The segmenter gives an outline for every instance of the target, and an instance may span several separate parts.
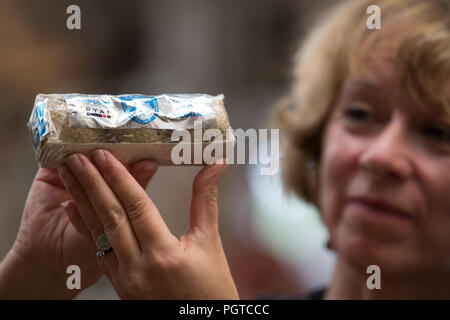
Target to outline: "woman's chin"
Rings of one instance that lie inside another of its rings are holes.
[[[419,266],[414,263],[418,261],[411,254],[415,251],[406,247],[404,242],[400,242],[394,243],[390,241],[382,241],[381,239],[362,234],[354,234],[347,232],[336,238],[336,250],[339,255],[346,260],[349,264],[365,273],[369,265],[376,265],[380,267],[382,273],[387,274],[396,274],[416,270]]]

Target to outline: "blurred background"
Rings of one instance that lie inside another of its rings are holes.
[[[37,93],[106,93],[111,94],[134,93],[150,94],[169,93],[190,93],[225,94],[225,101],[232,128],[267,128],[268,115],[275,102],[288,90],[292,57],[317,12],[336,2],[331,0],[245,0],[216,0],[86,1],[46,1],[0,0],[0,111],[0,259],[4,257],[13,243],[18,230],[25,200],[37,168],[30,134],[26,126]],[[257,165],[230,165],[221,183],[219,195],[220,228],[224,246],[241,298],[248,299],[278,294],[286,295],[299,294],[328,285],[335,256],[325,248],[327,236],[316,210],[294,197],[285,195],[278,175],[262,176]],[[199,167],[160,167],[147,191],[175,235],[180,237],[187,228],[192,183]],[[80,294],[78,299],[118,299],[106,276]],[[81,9],[81,30],[68,30],[66,26],[66,7],[76,3]]]

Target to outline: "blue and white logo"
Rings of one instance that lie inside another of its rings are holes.
[[[123,96],[119,97],[122,101],[121,103],[123,111],[127,113],[128,117],[133,121],[140,124],[144,125],[149,123],[153,121],[157,117],[159,110],[157,100],[155,97],[147,96],[141,96]]]
[[[38,124],[39,130],[39,134],[41,138],[47,131],[45,125],[44,114],[45,102],[42,102],[36,106],[35,112],[36,118]]]
[[[31,118],[31,122],[30,124],[33,144],[36,149],[38,148],[42,137],[43,136],[47,133],[47,130],[45,124],[45,118],[44,114],[45,102],[42,102],[36,105],[34,113]]]

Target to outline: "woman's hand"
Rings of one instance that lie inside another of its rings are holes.
[[[69,157],[66,162],[68,167],[59,167],[62,180],[77,206],[70,206],[67,212],[72,223],[90,246],[92,252],[96,251],[95,239],[104,231],[114,250],[99,259],[100,265],[111,281],[120,298],[138,299],[238,299],[238,294],[230,272],[220,239],[218,228],[217,190],[220,178],[227,166],[216,164],[207,166],[200,171],[194,181],[190,217],[190,227],[179,241],[169,230],[155,205],[145,191],[126,169],[111,153],[99,149],[92,154],[95,165],[84,155],[76,154]]]
[[[72,264],[80,266],[81,272],[81,289],[87,288],[98,280],[101,274],[95,254],[78,233],[65,214],[61,204],[72,206],[69,195],[60,179],[56,168],[40,168],[36,174],[27,198],[18,235],[12,248],[0,265],[0,298],[27,299],[69,299],[75,296],[80,290],[69,290],[66,285],[67,279],[70,275],[66,273],[67,267]],[[140,163],[136,163],[130,170],[143,184],[147,183],[153,173]]]

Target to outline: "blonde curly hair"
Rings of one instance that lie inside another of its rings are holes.
[[[341,2],[331,10],[322,13],[313,29],[303,41],[294,60],[292,85],[288,93],[274,109],[272,126],[280,128],[282,159],[282,176],[285,187],[309,202],[318,205],[318,170],[321,158],[322,134],[331,110],[339,95],[341,86],[348,75],[362,71],[366,66],[388,61],[394,65],[399,78],[413,97],[428,107],[444,108],[446,112],[450,111],[444,88],[449,83],[445,80],[450,74],[450,0],[349,0]],[[377,5],[381,8],[382,30],[369,30],[366,25],[369,15],[366,11],[370,5]]]

